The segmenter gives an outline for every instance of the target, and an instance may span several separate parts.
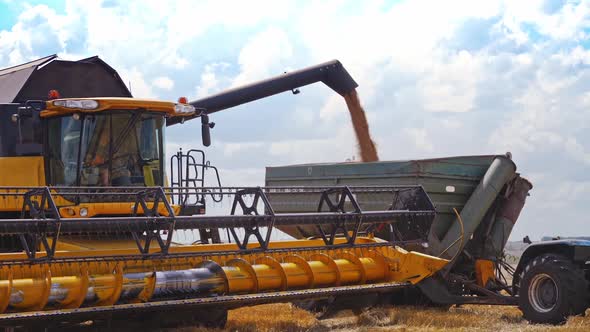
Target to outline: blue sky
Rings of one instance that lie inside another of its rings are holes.
[[[535,186],[512,236],[515,240],[527,234],[536,239],[544,235],[589,235],[590,153],[590,1],[582,1],[372,1],[166,1],[81,1],[22,1],[0,0],[0,68],[55,53],[68,60],[97,55],[116,68],[136,96],[174,100],[182,95],[192,99],[245,83],[335,58],[340,59],[360,85],[359,90],[382,159],[387,160],[474,154],[498,154],[511,151],[522,175],[531,180]],[[343,100],[321,84],[302,88],[299,95],[284,94],[215,114],[214,144],[207,149],[210,160],[221,168],[225,184],[262,185],[265,166],[310,162],[338,162],[351,158],[358,152]],[[200,146],[198,122],[168,128],[168,152],[181,147]]]
[[[35,6],[40,4],[44,4],[56,11],[58,13],[63,13],[65,9],[65,4],[66,4],[64,0],[35,0],[23,2],[14,0],[0,0],[0,30],[7,30],[11,28],[18,20],[18,16],[25,10],[32,6]]]

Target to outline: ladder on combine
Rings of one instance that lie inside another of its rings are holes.
[[[206,172],[212,170],[214,183],[218,188],[209,188],[207,192],[217,192],[221,186],[219,171],[206,160],[204,151],[196,149],[191,149],[184,154],[181,147],[179,151],[170,158],[170,175],[171,181],[170,186],[174,189],[176,194],[171,196],[171,202],[180,206],[180,215],[190,215],[205,214],[206,210],[206,197],[208,196],[213,202],[221,202],[223,198],[222,194],[212,195],[203,194],[206,186]],[[199,241],[203,243],[220,243],[221,241],[218,228],[199,228]]]
[[[210,165],[210,162],[206,160],[204,151],[196,149],[191,149],[184,154],[181,147],[179,151],[170,158],[170,176],[171,180],[170,187],[178,189],[176,195],[172,196],[172,203],[182,205],[186,215],[195,214],[205,214],[205,195],[201,194],[206,184],[206,171],[210,170],[214,172],[214,185],[221,188],[221,183],[218,169],[214,166]],[[224,196],[220,195],[211,195],[211,199],[216,202],[220,202]],[[219,188],[209,188],[214,191]]]

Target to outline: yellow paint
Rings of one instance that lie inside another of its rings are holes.
[[[495,274],[494,275],[495,266],[493,261],[489,260],[481,259],[477,259],[475,263],[476,279],[478,285],[484,288],[489,280],[494,278]]]
[[[45,179],[44,162],[42,156],[27,156],[23,157],[0,157],[0,175],[0,186],[25,187],[36,187],[45,186]]]
[[[26,157],[0,157],[0,186],[13,187],[41,187],[46,185],[45,180],[44,162],[42,156],[28,156]],[[23,196],[0,196],[0,211],[21,211],[23,204]],[[1,190],[7,193],[23,193],[28,190],[18,189]]]
[[[148,164],[143,166],[143,170],[144,180],[147,187],[152,187],[157,185],[153,175],[153,171],[158,171],[159,174],[159,161],[153,161]]]
[[[54,101],[68,99],[59,99],[47,101],[45,110],[41,111],[40,116],[43,118],[61,116],[76,113],[95,113],[114,109],[119,110],[129,110],[146,109],[150,111],[162,112],[172,116],[190,116],[195,113],[175,113],[175,103],[167,101],[130,98],[109,98],[101,97],[99,98],[67,98],[73,100],[96,100],[99,105],[96,109],[87,110],[83,109],[68,108],[54,105]]]
[[[436,272],[447,264],[447,260],[388,246],[387,244],[369,249],[356,247],[340,249],[309,250],[304,248],[295,255],[288,253],[254,253],[239,255],[222,253],[237,248],[235,244],[209,244],[199,245],[175,246],[170,249],[171,253],[219,252],[206,258],[191,257],[163,258],[148,260],[141,259],[117,262],[116,259],[84,263],[56,263],[52,264],[34,263],[30,265],[3,266],[0,270],[0,308],[27,311],[51,308],[76,308],[82,305],[95,306],[131,302],[144,302],[152,300],[156,285],[156,271],[188,270],[202,265],[205,261],[221,266],[222,274],[202,281],[216,285],[211,294],[249,294],[266,291],[274,291],[398,281],[414,284]],[[79,247],[65,238],[61,241],[65,243],[56,254],[57,257],[123,256],[138,253],[132,241],[114,241],[115,245],[109,248],[102,246],[98,249],[91,248],[92,243]],[[321,240],[273,241],[271,248],[294,248],[315,247],[321,244]],[[25,259],[24,253],[0,253],[0,260]],[[378,239],[359,237],[357,243],[377,243]],[[10,298],[10,304],[5,306],[6,298]],[[341,244],[346,239],[336,239]],[[39,257],[45,256],[41,251]]]
[[[8,307],[10,301],[10,297],[12,289],[12,271],[9,267],[5,266],[0,269],[0,312],[5,312]]]
[[[82,203],[78,205],[67,206],[59,208],[59,211],[62,218],[81,218],[80,211],[82,209],[86,209],[87,213],[86,217],[88,218],[98,216],[118,215],[127,216],[132,215],[135,204],[134,202],[106,202],[102,203]],[[168,216],[168,212],[163,204],[159,204],[158,209],[158,213],[162,216]],[[180,205],[171,205],[174,214],[178,214],[180,211]],[[143,210],[140,205],[138,208],[138,214],[143,215]],[[153,203],[148,203],[146,204],[149,209],[153,208]]]
[[[51,276],[49,267],[45,264],[23,266],[12,270],[12,285],[9,306],[18,309],[25,311],[31,311],[40,310],[44,308],[48,300],[51,286]]]

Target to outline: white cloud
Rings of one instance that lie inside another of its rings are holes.
[[[222,143],[220,147],[223,151],[224,155],[227,157],[231,157],[237,152],[243,152],[249,150],[260,148],[264,146],[264,142],[247,142],[245,143]]]
[[[39,5],[33,6],[25,5],[23,12],[18,16],[16,24],[9,30],[4,30],[0,31],[0,66],[5,65],[14,65],[54,53],[54,49],[63,49],[67,47],[67,40],[71,34],[71,25],[73,21],[72,17],[59,15],[52,9],[45,5]]]
[[[196,97],[201,98],[213,93],[221,89],[222,85],[226,83],[230,78],[224,76],[223,71],[227,69],[230,65],[227,63],[213,63],[206,65],[202,73],[200,78],[200,82],[196,89]]]
[[[133,96],[137,98],[144,98],[157,99],[158,97],[153,91],[152,84],[147,83],[141,71],[135,67],[130,70],[123,69],[118,71],[122,79],[127,85]]]
[[[419,149],[425,152],[433,152],[434,146],[429,137],[427,131],[423,128],[404,128],[403,130],[405,134],[409,137],[409,141],[415,146]]]
[[[174,81],[168,77],[164,76],[159,76],[153,80],[153,86],[154,86],[160,89],[167,90],[172,90],[174,87]]]
[[[283,62],[291,57],[293,52],[291,44],[287,35],[282,29],[272,27],[263,31],[252,37],[239,53],[238,60],[241,70],[240,74],[233,80],[233,85],[236,86],[248,83],[253,81],[280,74],[280,72],[275,72]]]
[[[313,126],[318,116],[316,111],[308,108],[297,108],[291,115],[292,123],[296,126],[300,128],[308,128]]]
[[[269,156],[276,158],[281,161],[280,164],[296,164],[314,162],[342,162],[349,158],[358,154],[356,141],[352,129],[348,126],[344,126],[336,129],[327,136],[320,139],[309,138],[305,139],[284,139],[271,142],[267,144]],[[357,156],[356,160],[361,160]]]
[[[451,55],[447,62],[434,64],[429,69],[429,73],[420,81],[419,86],[422,91],[425,109],[429,111],[466,112],[472,110],[477,91],[477,84],[480,77],[480,65],[481,58],[474,56],[466,51],[461,51],[456,54]]]
[[[347,108],[345,102],[342,97],[336,94],[333,94],[328,97],[324,104],[319,111],[320,119],[327,120],[332,120],[336,117],[344,117],[348,116],[346,112]]]
[[[563,51],[553,56],[557,59],[559,59],[564,66],[574,66],[582,64],[585,65],[590,65],[590,50],[585,49],[578,45],[578,46],[566,52]]]
[[[571,159],[577,160],[589,166],[590,166],[590,151],[589,151],[573,137],[569,137],[565,140],[564,144],[566,152],[573,158]]]

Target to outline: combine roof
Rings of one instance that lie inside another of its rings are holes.
[[[91,57],[76,61],[58,60],[56,55],[51,55],[46,57],[23,64],[3,69],[0,69],[0,103],[20,103],[30,100],[45,100],[50,89],[57,89],[62,97],[133,97],[115,70],[97,56]]]

